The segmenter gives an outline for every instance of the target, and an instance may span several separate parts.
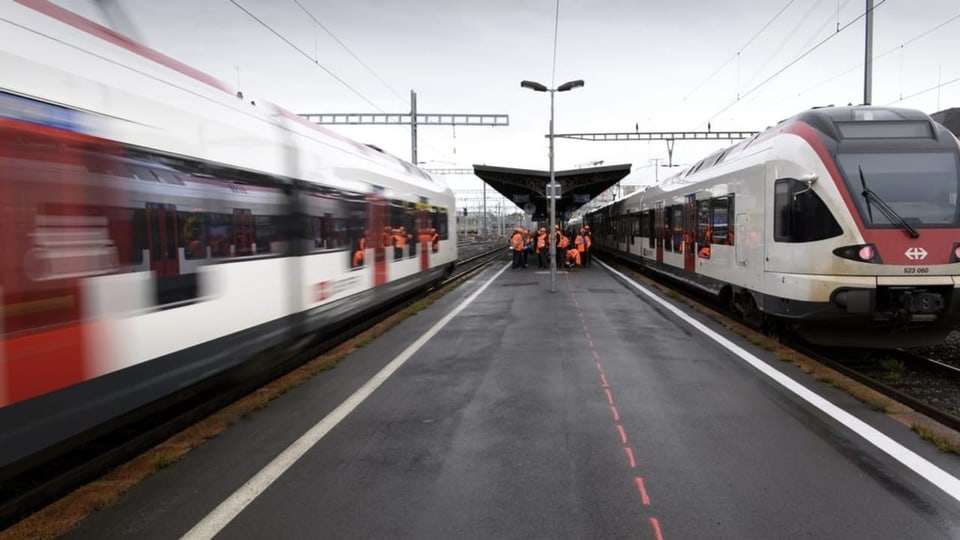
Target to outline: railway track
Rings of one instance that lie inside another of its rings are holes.
[[[855,352],[831,349],[825,350],[802,343],[788,342],[788,346],[809,357],[878,392],[923,414],[956,431],[960,431],[960,370],[936,360],[902,349]]]
[[[364,332],[430,294],[449,286],[479,271],[492,262],[503,258],[503,248],[499,245],[492,249],[486,244],[467,244],[458,247],[468,255],[458,260],[455,272],[436,287],[409,295],[338,332],[319,339],[307,337],[283,347],[264,351],[244,365],[135,412],[132,417],[124,417],[70,442],[71,450],[64,452],[59,448],[56,456],[49,459],[40,457],[25,470],[11,474],[0,471],[0,531],[8,527],[80,486],[97,478],[121,464],[139,455],[193,424],[340,344]]]

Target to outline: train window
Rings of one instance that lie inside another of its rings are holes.
[[[709,245],[712,240],[713,231],[711,225],[711,200],[701,200],[697,202],[697,243],[701,246]]]
[[[711,216],[712,236],[711,244],[728,245],[733,245],[733,236],[730,231],[731,216],[733,212],[733,196],[712,199],[711,204],[712,212]]]
[[[651,238],[652,223],[651,216],[652,212],[648,210],[641,213],[641,226],[640,235],[643,237]]]
[[[184,183],[177,175],[170,171],[154,169],[152,172],[155,176],[165,183],[179,185],[184,185]]]
[[[448,240],[448,215],[445,208],[435,208],[433,216],[434,220],[433,225],[439,235],[440,240]]]
[[[196,259],[203,259],[207,257],[207,249],[204,236],[203,219],[203,214],[199,212],[178,212],[178,219],[181,232],[180,237],[181,245],[184,249],[184,257],[189,260]]]
[[[656,244],[656,212],[649,210],[645,213],[645,221],[646,233],[642,235],[648,237],[648,247],[654,248]]]
[[[875,205],[867,205],[867,201],[860,195],[864,184],[906,221],[915,227],[942,227],[957,224],[957,195],[960,184],[960,168],[955,151],[949,152],[840,153],[837,157],[848,191],[855,195],[853,199],[862,220],[869,227],[889,227],[894,225],[883,212],[878,211]]]
[[[822,200],[806,183],[791,179],[782,179],[775,182],[774,208],[774,240],[778,242],[810,242],[834,237],[842,234],[842,229]]]
[[[132,257],[131,264],[138,266],[143,264],[143,251],[148,249],[146,227],[146,211],[142,208],[133,209],[131,218],[132,222]]]
[[[211,257],[227,257],[231,256],[231,240],[233,236],[232,225],[232,216],[228,214],[211,213],[207,215],[207,243]]]
[[[256,251],[258,254],[263,253],[272,253],[275,249],[274,243],[281,241],[280,234],[280,216],[275,216],[259,215],[254,217],[254,232],[256,244]]]
[[[672,207],[670,208],[665,208],[663,213],[664,215],[664,224],[662,233],[664,242],[664,249],[667,251],[673,251],[673,247],[671,239],[672,238],[673,222],[673,216]]]
[[[670,209],[673,215],[671,223],[672,227],[672,234],[671,241],[673,245],[673,251],[680,252],[682,247],[683,227],[683,205],[675,205]]]
[[[233,239],[234,255],[239,256],[246,256],[254,254],[253,246],[255,245],[255,239],[252,213],[250,209],[234,209],[233,218],[233,230],[234,234]]]
[[[133,177],[139,180],[155,182],[159,182],[160,180],[154,172],[150,169],[146,167],[137,165],[131,165],[130,168],[132,172]]]

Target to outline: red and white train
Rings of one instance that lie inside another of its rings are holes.
[[[457,257],[454,196],[448,187],[406,162],[313,125],[274,105],[244,101],[220,82],[49,2],[39,0],[5,1],[0,17],[0,470],[10,469],[74,436],[243,362],[257,352],[305,334],[326,330],[377,308],[392,298],[438,281],[451,271]]]
[[[715,153],[657,185],[587,214],[597,248],[637,261],[648,268],[715,295],[754,322],[788,325],[814,343],[861,347],[913,346],[941,342],[960,320],[960,214],[958,210],[960,147],[955,136],[924,113],[912,110],[867,106],[818,108],[803,112],[745,141]]]

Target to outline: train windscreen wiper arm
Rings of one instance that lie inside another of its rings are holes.
[[[878,208],[890,222],[903,228],[911,238],[918,238],[919,234],[916,229],[908,223],[891,207],[878,195],[867,186],[862,168],[862,164],[858,166],[862,189],[861,193],[867,204],[868,216],[872,225],[873,221],[871,206],[872,201]]]

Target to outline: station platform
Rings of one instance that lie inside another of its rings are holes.
[[[478,538],[925,538],[956,538],[960,533],[960,505],[951,490],[960,472],[960,458],[940,454],[906,427],[727,332],[717,324],[653,292],[644,292],[596,262],[593,268],[557,273],[556,292],[549,291],[549,272],[501,266],[487,270],[342,361],[336,369],[317,376],[131,490],[120,503],[85,520],[67,536],[74,538]]]

